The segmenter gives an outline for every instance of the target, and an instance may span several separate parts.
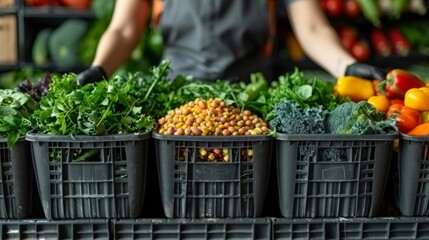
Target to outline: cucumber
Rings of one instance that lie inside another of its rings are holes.
[[[49,54],[48,43],[52,30],[48,28],[45,28],[40,31],[36,36],[32,49],[32,56],[33,60],[36,65],[42,65],[46,64],[49,60]]]

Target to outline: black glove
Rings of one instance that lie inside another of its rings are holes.
[[[345,73],[346,76],[354,76],[359,77],[370,80],[374,80],[376,79],[381,81],[385,79],[386,77],[386,72],[374,66],[362,63],[357,62],[347,66]]]
[[[92,67],[78,74],[76,78],[76,83],[79,85],[83,85],[100,81],[104,79],[107,79],[107,75],[103,68],[99,66],[95,66],[97,67]]]

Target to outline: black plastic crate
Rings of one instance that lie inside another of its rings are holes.
[[[114,220],[112,225],[113,239],[173,239],[196,239],[200,240],[207,239],[258,239],[270,239],[271,229],[271,220],[266,218],[257,218],[253,219],[247,218],[239,218],[235,219],[149,219],[121,220]]]
[[[364,239],[428,239],[429,233],[429,218],[331,218],[319,219],[315,218],[311,219],[283,219],[279,218],[272,220],[272,239],[278,240],[281,239],[341,239],[350,240],[355,239],[357,240]]]
[[[365,135],[348,135],[314,134],[300,135],[278,134],[276,141],[276,154],[279,185],[279,203],[282,216],[288,218],[298,218],[313,217],[317,218],[336,217],[371,217],[376,216],[384,193],[392,153],[393,141],[397,136],[396,132],[389,134]]]
[[[64,240],[69,239],[80,240],[101,239],[106,240],[111,238],[109,226],[110,226],[109,220],[53,220],[55,221],[36,219],[29,220],[20,220],[22,221],[14,220],[0,220],[0,239],[7,239],[21,240],[28,239],[59,239]]]
[[[38,188],[45,215],[48,219],[112,218],[135,218],[140,216],[144,198],[146,182],[147,143],[151,133],[98,136],[78,136],[72,137],[28,133],[26,138],[32,142],[33,158]],[[82,154],[91,156],[82,162]]]
[[[401,213],[405,216],[429,216],[429,137],[421,136],[412,136],[401,134],[399,141],[399,149],[398,164],[397,168],[398,172],[398,180],[399,180],[397,196],[397,205]]]
[[[235,136],[231,137],[209,136],[184,136],[162,135],[153,132],[152,136],[155,140],[159,173],[162,201],[165,215],[169,218],[195,218],[260,217],[262,212],[266,194],[272,150],[273,138],[266,136]],[[221,158],[228,160],[219,162],[204,159],[208,155],[217,152]],[[206,155],[202,156],[201,151],[205,151]]]
[[[38,197],[37,192],[34,188],[35,184],[34,173],[32,163],[30,143],[24,139],[18,140],[11,150],[7,149],[7,138],[0,138],[0,218],[15,219],[24,219],[30,217],[34,213],[34,209],[37,205]]]

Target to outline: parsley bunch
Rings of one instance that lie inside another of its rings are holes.
[[[99,135],[114,134],[137,133],[149,131],[153,129],[155,125],[154,119],[145,113],[146,105],[145,99],[139,97],[135,88],[135,78],[129,80],[114,78],[83,86],[79,86],[75,82],[76,75],[72,73],[61,76],[54,76],[50,85],[48,94],[42,98],[39,105],[39,109],[34,112],[33,117],[35,123],[37,132],[42,133],[64,135]]]

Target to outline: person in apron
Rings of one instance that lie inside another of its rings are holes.
[[[248,80],[252,72],[263,72],[263,59],[261,52],[270,36],[268,3],[275,0],[210,0],[206,1],[196,0],[164,0],[162,13],[159,22],[164,42],[164,49],[163,58],[170,60],[170,78],[180,75],[191,75],[203,81],[214,81],[218,79],[224,79],[232,82]],[[284,0],[292,28],[308,57],[335,77],[350,75],[371,79],[384,80],[385,74],[380,68],[356,61],[342,45],[335,31],[329,23],[317,0]],[[116,2],[112,20],[108,28],[101,38],[92,67],[79,74],[76,81],[80,84],[91,83],[111,76],[118,67],[126,61],[148,25],[147,21],[150,8],[150,1],[138,0],[122,0]]]

